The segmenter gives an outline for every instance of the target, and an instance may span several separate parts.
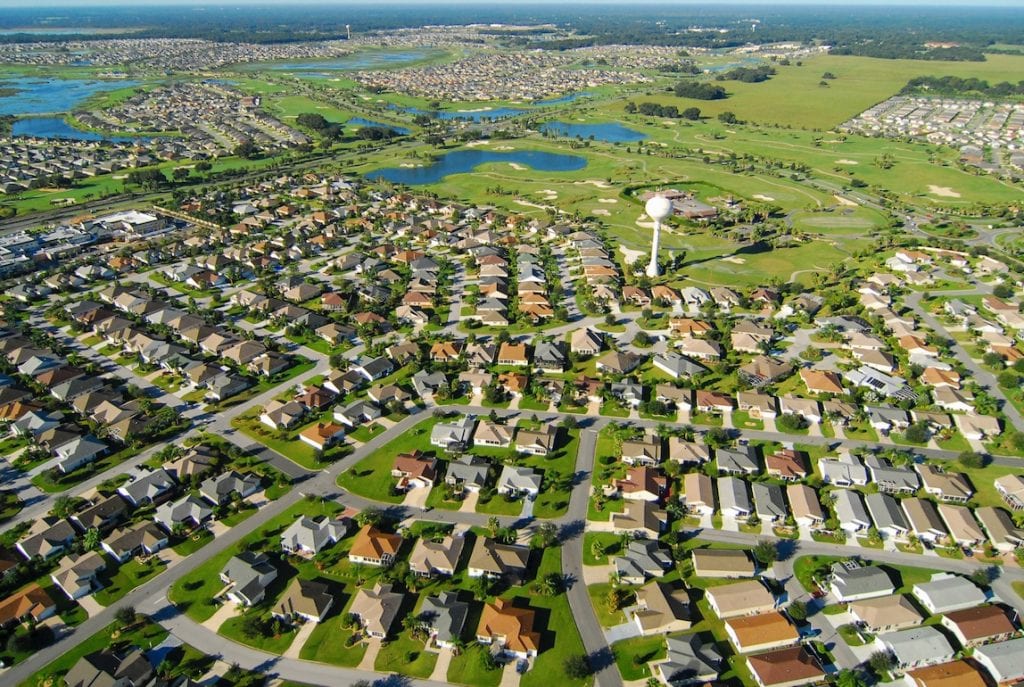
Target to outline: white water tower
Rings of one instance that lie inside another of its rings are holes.
[[[660,233],[662,222],[673,214],[673,204],[671,200],[662,196],[655,195],[648,200],[645,207],[646,213],[654,222],[651,258],[645,274],[649,277],[656,277],[660,275],[660,271],[658,263],[658,256]]]
[[[347,23],[345,27],[346,28],[347,36],[347,40],[351,40],[351,26]]]

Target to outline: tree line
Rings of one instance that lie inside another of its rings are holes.
[[[986,80],[974,78],[967,78],[952,76],[937,77],[933,76],[922,76],[911,79],[901,90],[900,94],[914,94],[927,93],[956,96],[967,95],[1001,98],[1024,95],[1024,79],[1016,84],[1006,81],[1000,82],[992,85]]]

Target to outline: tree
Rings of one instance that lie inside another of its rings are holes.
[[[592,670],[587,657],[583,655],[574,655],[566,658],[563,664],[563,669],[566,675],[573,679],[583,679],[587,677],[591,674]]]
[[[868,683],[864,679],[858,671],[848,669],[844,669],[837,674],[835,682],[836,687],[867,687]]]
[[[787,612],[790,618],[795,621],[801,621],[806,620],[808,613],[807,605],[804,601],[796,600],[791,603],[787,609]]]
[[[71,496],[65,495],[61,495],[54,500],[53,505],[50,510],[50,514],[59,518],[66,518],[73,514],[77,508],[77,500]]]
[[[368,525],[379,526],[383,519],[384,515],[382,511],[377,508],[372,507],[362,510],[356,517],[357,522],[362,528]]]
[[[549,522],[543,522],[536,528],[533,540],[537,548],[543,549],[552,547],[557,545],[558,541],[558,530],[556,524]]]
[[[752,552],[755,559],[764,567],[768,567],[778,559],[778,550],[775,542],[767,539],[761,539],[755,546]]]
[[[125,606],[117,610],[115,614],[115,618],[120,625],[124,626],[131,626],[136,620],[137,616],[136,609],[132,606]]]
[[[726,111],[719,114],[718,117],[719,121],[725,124],[734,124],[738,123],[738,119],[734,112]]]
[[[88,551],[93,551],[99,548],[101,540],[101,532],[96,528],[91,528],[84,533],[83,542],[83,548]]]
[[[875,673],[880,675],[892,669],[895,665],[895,661],[892,655],[887,651],[878,651],[871,654],[868,660],[868,664]]]
[[[912,443],[922,444],[927,442],[929,437],[928,426],[926,422],[915,422],[908,427],[904,435],[906,440]]]
[[[699,120],[701,116],[701,109],[694,107],[684,109],[681,113],[681,117],[686,120],[695,121]]]
[[[964,451],[958,455],[958,460],[962,466],[968,469],[979,469],[984,467],[986,463],[986,459],[985,456],[977,452],[969,451]]]

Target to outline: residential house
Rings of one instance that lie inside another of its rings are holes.
[[[316,580],[309,580],[296,577],[289,585],[284,595],[271,612],[272,616],[290,622],[300,619],[306,621],[316,623],[322,622],[330,611],[335,601],[335,595],[331,593],[327,584]]]
[[[394,591],[393,585],[377,582],[372,589],[361,588],[356,594],[349,609],[349,613],[356,616],[368,635],[375,638],[384,639],[391,635],[395,628],[395,623],[404,601],[404,594]]]
[[[659,582],[655,580],[637,589],[634,604],[624,610],[626,617],[637,626],[642,635],[658,634],[683,631],[690,628],[691,624],[688,593],[685,588],[674,586],[668,583]]]
[[[760,580],[747,580],[740,582],[718,586],[708,587],[705,591],[705,597],[713,611],[721,619],[765,613],[775,610],[776,602],[774,597]]]
[[[896,589],[888,573],[883,569],[877,566],[865,566],[855,561],[835,562],[831,567],[830,582],[830,590],[837,600],[844,603],[884,596],[893,594]]]
[[[301,516],[280,534],[281,549],[286,553],[313,556],[338,542],[348,534],[352,522],[346,518],[333,519],[325,515],[311,517],[307,516]]]
[[[787,617],[780,610],[756,615],[730,618],[725,620],[725,631],[730,641],[739,653],[749,653],[781,648],[798,644],[799,634]]]
[[[357,532],[347,558],[353,563],[370,565],[380,567],[387,567],[393,564],[403,541],[400,535],[383,532],[372,525],[366,525]]]
[[[153,522],[143,521],[131,526],[117,530],[101,542],[102,548],[117,561],[122,564],[136,556],[153,555],[167,546],[169,542],[169,535]]]
[[[673,561],[668,551],[656,540],[634,540],[629,542],[623,554],[615,558],[612,563],[616,574],[620,582],[624,584],[637,585],[643,584],[649,579],[662,577],[667,569],[671,568]]]
[[[403,453],[395,457],[390,476],[399,478],[396,490],[401,491],[420,488],[429,488],[433,486],[437,477],[437,460],[432,456],[426,456],[417,450],[412,453]]]
[[[262,485],[260,477],[252,472],[243,474],[230,470],[203,481],[200,485],[199,490],[200,494],[214,504],[220,505],[228,503],[237,495],[238,498],[243,499],[259,491]]]
[[[414,574],[425,577],[432,577],[436,575],[452,576],[457,568],[459,560],[462,554],[465,541],[463,536],[456,536],[448,535],[439,541],[430,540],[424,537],[419,538],[414,546],[409,559],[409,568]]]
[[[943,663],[954,659],[955,651],[942,631],[933,626],[922,626],[879,635],[875,641],[876,650],[891,653],[895,664],[894,673],[899,674],[922,667]]]
[[[909,595],[903,594],[891,594],[883,596],[851,602],[847,605],[847,610],[854,619],[858,626],[873,634],[886,633],[918,626],[923,622],[924,617]]]
[[[700,577],[711,578],[730,578],[753,577],[755,573],[755,566],[746,551],[738,550],[729,550],[707,549],[693,549],[691,553],[694,574]]]
[[[528,547],[515,544],[504,544],[488,537],[477,537],[469,559],[467,570],[470,578],[486,577],[490,579],[504,579],[514,585],[521,585],[526,578],[530,557],[530,551]]]
[[[495,646],[503,653],[520,658],[532,658],[537,656],[541,648],[541,634],[535,629],[536,617],[535,612],[528,607],[517,607],[510,601],[499,598],[492,603],[485,603],[483,609],[477,630],[477,638],[479,642]]]
[[[986,594],[967,578],[951,574],[937,574],[928,582],[915,584],[911,590],[915,597],[930,614],[948,613],[981,605],[986,602]]]
[[[496,486],[497,493],[514,499],[526,497],[532,500],[539,494],[542,478],[540,474],[528,467],[515,467],[508,465],[504,465]]]
[[[232,557],[220,572],[220,578],[223,583],[230,586],[227,592],[227,597],[237,604],[248,607],[260,603],[264,598],[268,587],[277,577],[278,571],[265,552],[244,551]]]
[[[70,599],[75,600],[83,597],[101,588],[99,576],[106,568],[106,561],[100,553],[95,551],[91,551],[80,555],[70,555],[63,559],[58,567],[50,576],[55,585],[63,591]]]
[[[723,516],[733,518],[748,518],[753,512],[753,505],[748,490],[747,484],[743,479],[727,476],[717,478],[717,487],[720,511]]]
[[[1016,633],[1017,629],[1014,623],[1003,608],[993,605],[984,605],[945,613],[940,620],[941,625],[951,632],[962,648],[975,647],[992,642],[1006,641]]]
[[[688,512],[703,516],[709,516],[713,514],[716,507],[711,479],[705,473],[685,473],[683,480],[683,493],[681,497]]]
[[[747,656],[746,662],[752,676],[760,687],[801,687],[825,682],[826,675],[817,657],[810,653],[804,646],[788,648]]]
[[[425,597],[420,613],[420,617],[427,626],[430,636],[437,646],[444,648],[453,649],[460,640],[469,611],[469,603],[458,599],[458,592],[452,591],[445,591],[436,596]]]

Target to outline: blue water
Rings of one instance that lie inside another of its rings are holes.
[[[13,124],[12,135],[18,136],[86,141],[131,142],[138,139],[118,136],[108,136],[89,131],[75,129],[60,117],[39,117],[18,120]]]
[[[552,172],[563,172],[580,170],[588,164],[585,158],[577,156],[537,151],[523,151],[501,152],[481,150],[458,150],[446,154],[429,166],[413,168],[388,168],[373,171],[365,176],[370,180],[382,179],[395,183],[409,185],[419,185],[436,183],[450,175],[470,172],[481,164],[493,162],[522,164],[539,171]]]
[[[623,126],[617,123],[581,124],[575,124],[557,121],[545,123],[539,127],[542,132],[564,137],[590,139],[614,143],[619,142],[635,142],[648,138],[645,134]]]
[[[399,51],[357,53],[327,60],[278,62],[247,65],[247,69],[268,69],[274,71],[286,71],[300,74],[324,76],[318,72],[329,71],[370,70],[393,67],[424,59],[433,53],[427,50],[407,50]]]
[[[0,114],[15,115],[25,115],[68,112],[96,93],[135,86],[139,82],[126,80],[108,81],[66,79],[43,79],[32,77],[22,77],[10,79],[0,80],[0,88],[14,88],[17,92],[13,95],[0,98]]]
[[[531,104],[534,106],[543,107],[569,103],[581,98],[588,97],[592,97],[592,93],[585,91],[580,91],[553,98],[535,101]]]
[[[411,133],[409,129],[391,124],[373,121],[358,117],[350,118],[346,123],[346,126],[361,127],[374,127],[390,129],[400,135],[407,135]]]
[[[528,110],[507,107],[469,112],[445,111],[430,111],[412,107],[403,108],[393,105],[389,105],[389,109],[397,110],[414,115],[427,115],[443,120],[470,120],[476,122],[487,120],[492,120],[515,116],[523,113]]]

